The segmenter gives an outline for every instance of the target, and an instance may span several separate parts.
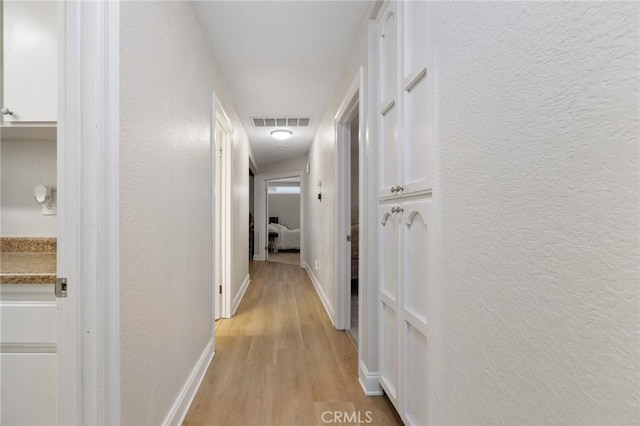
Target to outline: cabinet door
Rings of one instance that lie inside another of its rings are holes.
[[[53,284],[0,284],[0,393],[2,397],[2,408],[0,412],[0,425],[55,425],[57,417],[57,303],[53,293]]]
[[[379,349],[380,377],[381,384],[390,400],[397,408],[400,373],[400,357],[398,297],[399,290],[399,261],[400,235],[399,231],[400,221],[400,214],[391,212],[391,206],[379,206],[379,268],[380,286],[379,290],[380,310]]]
[[[431,199],[403,204],[404,209],[401,226],[401,277],[402,287],[400,303],[401,386],[402,405],[399,411],[407,424],[422,425],[431,424],[432,420],[428,415],[433,395],[429,388],[429,365],[431,358],[429,350],[427,327],[431,304],[432,281],[431,234],[432,229],[430,208]]]
[[[398,36],[398,20],[396,10],[397,6],[396,2],[388,2],[382,14],[377,26],[378,66],[378,98],[379,102],[378,119],[378,124],[380,168],[379,167],[380,197],[387,197],[393,195],[390,188],[398,186],[398,175],[401,168],[399,150],[398,119],[398,47],[399,43]]]
[[[402,9],[400,14],[402,21],[402,74],[401,84],[403,104],[402,153],[402,166],[400,179],[404,188],[403,194],[407,194],[419,192],[428,192],[432,187],[431,179],[433,166],[433,120],[432,51],[430,11],[431,3],[419,1],[407,1],[402,3]]]
[[[10,109],[14,115],[3,115],[4,121],[23,122],[51,122],[57,120],[57,1],[3,1],[3,50],[4,56],[3,89],[4,97],[2,106]]]

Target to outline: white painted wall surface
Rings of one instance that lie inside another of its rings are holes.
[[[305,156],[294,158],[295,159],[274,162],[262,164],[258,166],[260,174],[264,175],[268,174],[305,171],[306,169],[307,157]]]
[[[248,218],[248,143],[190,4],[181,2],[126,2],[121,5],[121,134],[121,230],[122,418],[124,424],[137,425],[162,424],[212,336],[212,220],[211,203],[212,173],[210,151],[211,100],[213,90],[232,120],[233,217]],[[239,219],[233,223],[234,279],[243,279],[248,275],[247,245],[247,221]]]
[[[0,141],[0,178],[1,182],[0,195],[0,236],[28,236],[55,237],[57,216],[42,216],[42,207],[34,201],[34,188],[40,184],[56,189],[56,143],[52,141],[22,141]]]
[[[270,194],[269,197],[268,207],[269,211],[267,216],[270,217],[275,216],[279,218],[279,223],[293,229],[300,229],[300,194]]]
[[[330,316],[334,316],[337,300],[335,277],[336,219],[335,221],[336,140],[335,117],[361,66],[367,67],[368,56],[368,20],[364,19],[356,34],[347,63],[322,120],[309,152],[310,173],[307,177],[305,185],[306,194],[303,198],[306,228],[302,263],[307,267],[318,286]],[[362,130],[365,162],[373,165],[366,168],[363,185],[371,190],[363,195],[370,227],[367,232],[362,229],[364,224],[360,223],[360,238],[367,249],[367,253],[360,253],[364,266],[360,271],[360,296],[363,322],[359,325],[361,336],[361,345],[359,349],[359,375],[362,383],[374,383],[374,392],[378,390],[377,384],[378,359],[377,355],[378,291],[376,270],[377,266],[376,237],[377,228],[376,223],[377,184],[371,179],[377,172],[375,147],[370,145],[369,132]],[[368,95],[366,89],[368,82],[365,70],[365,80],[364,105],[368,104]],[[368,109],[364,106],[364,122],[369,123]],[[322,201],[318,200],[317,196],[319,189],[322,193]],[[319,268],[315,271],[315,261],[318,261]],[[321,179],[322,183],[321,189],[316,185]]]
[[[436,424],[638,424],[639,343],[638,152],[638,3],[550,3],[484,2],[480,3],[434,3],[437,169],[434,185],[434,261],[437,286],[433,290],[435,312],[431,317],[435,403],[432,408]]]

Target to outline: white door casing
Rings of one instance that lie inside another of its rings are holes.
[[[337,148],[336,153],[336,207],[335,216],[337,233],[335,237],[336,241],[335,253],[336,277],[336,291],[337,328],[343,330],[351,329],[351,281],[350,277],[351,249],[351,242],[346,239],[351,232],[351,170],[351,123],[357,115],[359,122],[359,164],[361,164],[364,153],[361,135],[364,124],[365,115],[363,111],[364,69],[360,67],[335,117],[336,139]],[[362,195],[363,167],[359,167],[359,181],[360,187],[358,193]],[[363,259],[366,253],[360,239],[359,244],[359,253],[364,254],[358,258]],[[359,223],[362,224],[365,210],[361,209]],[[363,281],[359,280],[359,287]],[[361,265],[358,270],[362,270]]]
[[[121,423],[120,362],[119,181],[119,41],[120,1],[101,0],[94,2],[58,2],[58,94],[57,176],[58,194],[58,211],[57,274],[68,279],[68,297],[57,299],[58,398],[57,423],[61,425],[112,425]]]
[[[232,314],[231,309],[231,231],[232,227],[231,206],[231,190],[230,147],[232,128],[227,115],[214,92],[213,99],[212,156],[214,182],[213,207],[212,211],[214,216],[214,233],[213,237],[214,247],[214,282],[213,286],[214,304],[214,318],[230,318]]]

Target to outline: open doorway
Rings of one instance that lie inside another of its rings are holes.
[[[359,319],[361,313],[363,281],[360,277],[361,268],[360,261],[363,245],[360,236],[365,234],[360,231],[362,219],[360,205],[362,194],[362,181],[361,176],[363,160],[360,134],[363,126],[362,104],[363,70],[361,67],[344,99],[335,119],[337,142],[336,217],[336,256],[337,316],[336,328],[349,331],[356,345],[360,346]]]
[[[350,221],[351,249],[349,254],[350,260],[350,276],[351,280],[350,299],[350,326],[349,331],[357,345],[358,337],[358,311],[359,264],[359,199],[360,201],[359,191],[359,113],[349,123],[350,131],[350,150],[349,154],[350,170],[350,180],[348,181],[350,196]]]
[[[300,265],[301,237],[300,239],[301,217],[300,177],[295,177],[272,180],[267,183],[267,228],[268,236],[267,261],[295,265]]]
[[[230,214],[230,178],[229,149],[231,133],[231,128],[229,120],[218,102],[214,92],[213,97],[213,140],[212,145],[214,149],[212,153],[214,184],[213,204],[214,220],[214,281],[213,285],[214,303],[214,319],[227,318],[231,316],[230,285],[231,281],[230,252],[231,241],[230,226],[231,221]]]

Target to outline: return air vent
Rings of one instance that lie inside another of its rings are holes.
[[[282,117],[278,118],[251,118],[254,127],[308,127],[310,123],[311,119],[310,117]]]

